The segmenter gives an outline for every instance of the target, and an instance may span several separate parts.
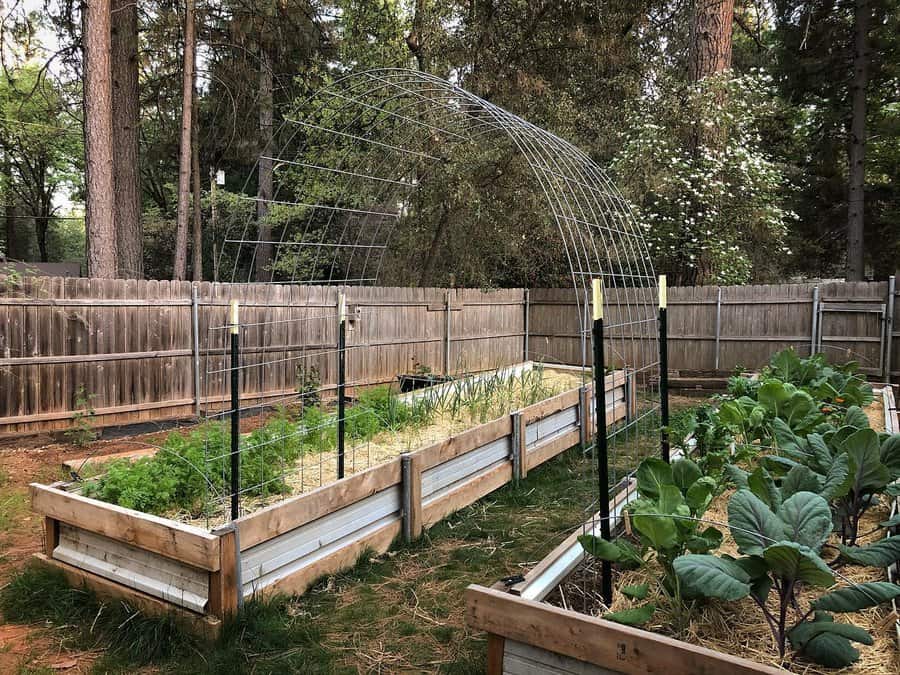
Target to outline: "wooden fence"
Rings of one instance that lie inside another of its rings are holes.
[[[34,277],[0,284],[0,435],[67,428],[87,397],[99,426],[188,417],[223,404],[227,394],[225,346],[228,305],[232,299],[240,300],[244,369],[241,398],[248,403],[275,401],[295,391],[298,363],[316,364],[325,386],[335,385],[337,287],[270,286],[154,281],[69,279]],[[581,311],[572,289],[509,289],[486,292],[468,289],[345,287],[351,320],[348,336],[348,381],[355,386],[389,382],[419,363],[437,372],[476,371],[530,360],[582,364]],[[758,368],[775,351],[792,345],[803,355],[815,348],[839,359],[857,358],[873,380],[900,379],[900,303],[892,282],[800,284],[762,286],[675,288],[669,290],[669,364],[674,371],[727,371],[739,366]],[[654,293],[629,289],[608,293],[607,321],[612,365],[640,368],[656,359]]]

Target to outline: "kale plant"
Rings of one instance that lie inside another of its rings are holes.
[[[823,497],[803,489],[787,496],[771,483],[764,491],[772,501],[767,502],[749,489],[738,490],[730,499],[728,507],[729,529],[742,558],[690,553],[675,559],[673,568],[683,588],[691,594],[728,601],[750,597],[762,611],[771,630],[780,655],[784,657],[789,642],[796,652],[828,667],[845,667],[858,659],[859,653],[852,643],[872,644],[872,637],[860,627],[833,621],[833,613],[849,613],[872,607],[900,596],[900,586],[886,582],[868,582],[837,589],[819,596],[806,607],[801,607],[800,590],[812,587],[827,589],[835,584],[835,575],[818,553],[832,531],[831,509]],[[867,565],[891,564],[900,558],[900,541],[892,538],[867,547],[846,547],[846,555],[852,562]],[[776,599],[774,608],[770,608],[769,599],[774,590]]]

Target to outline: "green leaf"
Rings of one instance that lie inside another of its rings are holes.
[[[759,466],[748,476],[748,483],[749,489],[773,511],[777,509],[781,502],[781,495],[772,477],[764,467]]]
[[[838,545],[841,553],[847,560],[860,565],[885,568],[900,560],[900,535],[883,539],[863,547]]]
[[[674,520],[666,515],[653,510],[643,510],[639,513],[634,512],[631,519],[633,527],[648,540],[654,549],[661,550],[675,547],[678,543],[677,529]]]
[[[859,658],[859,652],[850,644],[850,640],[872,645],[872,638],[866,631],[850,624],[834,622],[829,619],[822,619],[817,616],[818,620],[803,622],[788,632],[788,636],[794,648],[812,660],[827,667],[840,668],[850,665]]]
[[[819,494],[825,499],[830,501],[842,497],[847,494],[852,484],[852,478],[850,475],[850,461],[847,453],[842,453],[835,458],[828,469],[826,476]]]
[[[687,540],[686,545],[687,549],[693,553],[706,553],[719,547],[721,544],[723,537],[722,533],[717,529],[713,527],[708,527],[701,533],[691,537]]]
[[[672,467],[666,462],[661,459],[651,457],[643,460],[638,467],[636,474],[638,491],[643,496],[653,499],[657,499],[660,494],[660,490],[663,485],[673,485],[673,480]]]
[[[697,464],[688,459],[680,459],[671,464],[672,474],[675,485],[682,491],[686,491],[691,486],[703,475]]]
[[[706,554],[688,554],[676,558],[673,564],[675,572],[686,591],[695,595],[718,598],[731,601],[746,597],[750,592],[749,575],[734,561]]]
[[[661,485],[658,503],[660,512],[666,514],[674,514],[678,511],[678,507],[684,505],[684,498],[680,490],[674,485]]]
[[[880,457],[881,461],[889,470],[893,479],[900,477],[900,433],[895,433],[888,436],[882,441],[880,451]]]
[[[833,454],[823,436],[817,433],[813,433],[807,437],[807,441],[811,454],[810,463],[819,472],[826,473],[833,462]]]
[[[749,472],[733,464],[728,464],[723,467],[723,474],[728,481],[733,484],[739,489],[748,489],[748,482]]]
[[[890,496],[896,497],[900,496],[900,483],[893,483],[895,484],[888,485],[885,489],[885,493]]]
[[[617,562],[619,566],[624,569],[635,569],[640,567],[645,562],[643,558],[642,551],[629,541],[625,539],[617,539],[616,544],[621,553],[621,557]]]
[[[798,492],[808,492],[819,493],[822,488],[822,483],[821,478],[808,467],[803,465],[793,466],[782,481],[780,490],[782,498],[786,499]]]
[[[627,625],[634,626],[645,624],[652,616],[656,608],[654,604],[648,602],[648,604],[633,608],[604,613],[602,616],[603,619]]]
[[[834,583],[834,577],[829,567],[816,553],[807,547],[793,542],[780,542],[765,549],[763,556],[773,573],[783,578],[791,580],[802,581],[811,585],[827,587]]]
[[[900,512],[899,512],[888,520],[879,522],[879,526],[885,528],[890,528],[896,526],[900,526]]]
[[[622,594],[629,598],[633,599],[642,600],[646,598],[649,590],[649,584],[644,584],[624,586],[620,589]]]
[[[700,514],[706,511],[706,509],[711,501],[716,488],[716,481],[711,477],[707,476],[703,476],[689,487],[686,494],[686,502],[694,515]]]
[[[586,552],[598,559],[613,562],[620,560],[622,553],[621,549],[614,543],[593,535],[582,535],[578,537],[578,541]]]
[[[880,443],[876,432],[868,428],[859,430],[848,437],[843,443],[850,460],[850,472],[853,478],[852,488],[857,494],[882,490],[890,480],[890,473],[885,465],[881,464],[880,451]]]
[[[759,554],[769,545],[783,538],[784,525],[765,503],[748,490],[738,490],[730,499],[728,505],[729,527],[733,538],[738,545],[740,552],[748,554]]]
[[[840,589],[822,596],[814,601],[812,605],[814,609],[840,613],[857,611],[886,602],[900,595],[900,585],[887,582],[867,582]]]
[[[777,516],[784,524],[784,535],[789,541],[796,542],[817,551],[827,539],[832,530],[833,524],[831,511],[827,501],[818,495],[810,492],[798,492],[786,500],[777,511]]]
[[[864,411],[858,405],[852,405],[846,411],[843,420],[842,425],[847,426],[852,426],[861,429],[869,428],[869,421]]]

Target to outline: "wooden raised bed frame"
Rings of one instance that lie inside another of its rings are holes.
[[[523,581],[508,587],[499,582],[491,588],[471,584],[466,590],[467,624],[488,634],[487,675],[605,675],[659,673],[670,675],[782,675],[787,671],[685,642],[680,640],[540,602],[559,581],[574,568],[571,552],[578,546],[577,537],[582,530],[578,529],[526,574]],[[886,428],[890,432],[900,432],[900,424],[891,386],[885,385],[876,395],[883,396]],[[624,483],[620,492],[610,500],[610,513],[614,514],[635,495],[633,479]],[[900,619],[895,628],[900,641]],[[576,560],[584,559],[583,551]]]
[[[193,632],[213,637],[237,610],[242,599],[273,592],[302,593],[318,578],[353,565],[365,550],[384,552],[401,533],[409,540],[443,518],[513,480],[522,478],[533,468],[591,437],[592,386],[577,388],[335,482],[241,517],[228,526],[211,532],[67,492],[62,485],[31,484],[32,509],[44,518],[44,547],[37,560],[62,571],[73,585],[86,585],[99,594],[124,599],[148,614],[169,614]],[[605,379],[607,424],[630,418],[637,411],[633,372],[615,371]]]

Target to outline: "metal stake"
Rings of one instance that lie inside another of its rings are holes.
[[[661,424],[661,456],[664,461],[670,462],[669,415],[668,380],[667,326],[667,296],[666,275],[660,275],[659,280],[659,349],[660,371],[660,402]]]
[[[231,478],[231,519],[235,520],[239,517],[240,495],[240,451],[239,447],[240,435],[240,361],[239,326],[239,307],[237,299],[231,302],[231,375],[230,379],[231,407],[231,451],[230,456]]]
[[[885,382],[889,384],[891,381],[891,367],[892,363],[893,325],[896,289],[896,276],[893,275],[889,277],[886,316],[886,323],[885,330],[886,340],[884,363],[884,374]]]
[[[609,505],[609,478],[607,436],[606,431],[605,368],[602,279],[592,279],[593,299],[593,325],[592,329],[594,385],[595,399],[597,464],[598,470],[599,505],[601,537],[609,542],[611,536]],[[601,563],[601,594],[608,607],[612,601],[612,576],[611,563],[604,559]]]
[[[345,355],[346,347],[346,299],[344,293],[338,295],[339,314],[338,335],[338,386],[337,390],[338,406],[338,417],[337,444],[338,448],[337,465],[337,479],[343,478],[345,470],[345,405],[346,363]]]

